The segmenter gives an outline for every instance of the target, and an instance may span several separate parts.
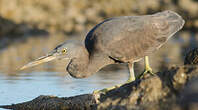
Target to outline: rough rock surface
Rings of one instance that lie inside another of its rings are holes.
[[[198,105],[198,89],[196,85],[198,84],[198,67],[194,66],[190,66],[186,65],[187,66],[173,66],[165,71],[156,73],[155,75],[146,74],[142,79],[138,79],[135,81],[124,85],[119,88],[110,91],[105,94],[87,94],[71,97],[62,97],[62,98],[51,96],[40,96],[30,101],[18,104],[0,106],[0,108],[4,108],[18,110],[77,110],[99,110],[103,109],[112,110],[127,110],[129,109],[142,110],[195,110]]]

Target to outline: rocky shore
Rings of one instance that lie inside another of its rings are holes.
[[[17,104],[7,105],[1,105],[0,108],[3,108],[17,110],[100,110],[104,109],[109,110],[129,110],[133,109],[138,110],[196,110],[198,105],[198,91],[197,87],[198,75],[198,66],[191,66],[185,65],[187,66],[173,66],[168,69],[164,71],[159,72],[154,75],[147,74],[142,79],[138,79],[135,81],[124,85],[119,88],[114,89],[110,91],[105,94],[101,93],[93,94],[85,94],[77,96],[69,97],[44,96],[40,96],[30,101]]]

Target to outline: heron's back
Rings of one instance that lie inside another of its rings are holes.
[[[167,12],[163,12],[152,15],[138,16],[127,16],[108,19],[99,24],[90,31],[87,36],[85,40],[85,45],[91,55],[94,51],[98,51],[111,57],[117,60],[119,60],[125,62],[138,60],[144,56],[148,55],[153,52],[157,49],[163,44],[176,32],[183,26],[183,22],[177,22],[178,26],[172,26],[173,23],[169,23],[169,21],[174,21],[174,23],[177,19],[179,21],[183,20],[182,18],[177,16],[174,12],[170,12],[166,11]],[[167,22],[161,22],[161,20],[165,20],[167,19]],[[168,18],[170,16],[176,17],[174,19],[172,18]]]

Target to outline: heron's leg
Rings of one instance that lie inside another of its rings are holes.
[[[119,87],[123,84],[120,84],[110,87],[100,90],[94,90],[93,92],[94,94],[99,93],[104,93],[104,94],[109,91]]]
[[[129,83],[135,80],[134,68],[133,67],[134,64],[132,63],[128,63],[129,73],[129,77],[127,81],[125,81],[127,82],[123,84],[119,84],[112,87],[107,88],[100,90],[96,90],[95,89],[94,94],[97,93],[105,93],[111,90],[119,87],[127,83]]]
[[[139,78],[142,78],[144,74],[149,73],[154,74],[152,71],[152,69],[149,64],[149,61],[148,56],[145,56],[144,58],[145,68],[144,72],[141,74],[140,74]]]
[[[128,63],[129,73],[129,77],[127,81],[127,83],[131,82],[135,80],[134,67],[134,63]]]
[[[143,73],[149,73],[153,74],[152,69],[150,66],[149,61],[149,60],[148,56],[145,56],[145,62],[144,60],[145,64],[145,72]]]

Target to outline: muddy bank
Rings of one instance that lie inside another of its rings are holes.
[[[196,85],[198,84],[198,66],[173,66],[165,71],[159,72],[154,75],[146,74],[142,80],[138,79],[132,83],[126,84],[116,89],[110,91],[105,94],[87,94],[71,97],[67,97],[45,96],[40,96],[30,101],[18,104],[14,104],[5,106],[0,106],[2,108],[12,109],[19,110],[36,110],[34,109],[41,110],[69,110],[67,109],[89,110],[114,109],[114,110],[118,109],[125,110],[131,109],[142,110],[171,110],[175,109],[180,110],[195,110],[198,105],[198,90]]]

